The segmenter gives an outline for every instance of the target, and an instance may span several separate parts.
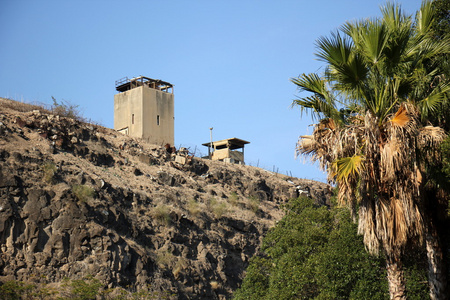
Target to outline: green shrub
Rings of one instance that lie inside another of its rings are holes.
[[[173,299],[176,295],[172,294],[168,291],[151,291],[151,287],[149,284],[147,287],[137,291],[131,292],[127,290],[120,287],[112,288],[113,289],[108,289],[102,292],[99,299],[122,300],[128,300],[132,299],[137,300],[143,300],[166,299]]]
[[[356,225],[352,223],[348,211],[341,209],[329,209],[325,207],[317,207],[309,198],[292,199],[286,207],[286,216],[267,235],[263,241],[262,252],[260,256],[252,258],[242,285],[235,293],[235,299],[382,299],[388,298],[386,277],[383,268],[384,264],[383,260],[371,256],[365,251],[361,236],[356,235]]]
[[[43,173],[43,178],[45,182],[51,184],[55,183],[55,176],[57,169],[57,168],[54,162],[50,161],[47,161],[42,167]]]
[[[86,185],[75,185],[72,187],[72,191],[78,200],[82,202],[85,202],[95,196],[95,190],[92,188]]]
[[[272,263],[270,259],[266,257],[255,256],[250,259],[250,263],[246,271],[246,275],[241,287],[241,288],[236,291],[234,295],[234,299],[264,299],[268,292],[270,284],[270,273],[273,268]]]
[[[21,282],[13,281],[7,281],[0,286],[0,299],[3,300],[17,300],[21,299],[21,295],[23,294],[23,285]]]
[[[389,299],[384,258],[370,255],[365,249],[362,236],[357,235],[357,225],[353,223],[348,209],[335,207],[316,206],[311,199],[306,198],[292,199],[285,207],[286,215],[275,227],[271,229],[263,240],[262,253],[252,258],[247,269],[247,274],[243,281],[241,288],[234,293],[234,299]],[[419,253],[415,250],[410,250],[404,262],[406,283],[408,299],[428,299],[426,253]]]
[[[45,285],[43,286],[39,286],[20,281],[12,280],[3,283],[3,285],[0,281],[0,300],[38,299],[55,299],[51,297],[59,293],[55,289],[49,288]]]
[[[83,280],[74,280],[70,283],[72,296],[71,298],[73,299],[82,300],[95,300],[98,294],[99,294],[99,290],[102,285],[99,281],[98,279],[92,277],[88,277]]]
[[[88,300],[96,300],[97,296],[105,292],[100,293],[100,289],[102,285],[99,280],[95,278],[91,275],[87,275],[84,279],[72,280],[68,278],[63,278],[61,286],[59,293],[61,297],[56,298],[59,299],[65,299]]]

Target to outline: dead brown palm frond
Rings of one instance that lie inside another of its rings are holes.
[[[405,184],[400,184],[398,183],[394,186],[398,192],[396,196],[402,204],[405,218],[405,225],[408,230],[408,235],[411,237],[416,237],[420,244],[423,240],[424,231],[423,224],[423,220],[418,205],[420,197],[419,188],[415,186],[414,181],[417,180],[416,175],[410,176],[409,181],[407,179]]]
[[[297,144],[297,155],[300,154],[304,154],[308,155],[316,151],[316,145],[315,147],[316,142],[314,140],[314,136],[312,135],[303,135],[305,136],[300,136],[299,140]]]
[[[330,164],[333,160],[334,153],[339,145],[335,146],[338,140],[339,134],[339,126],[331,119],[324,119],[318,124],[314,125],[314,130],[312,135],[308,135],[300,136],[296,146],[296,155],[309,155],[313,162],[318,162],[322,170],[328,170]]]
[[[369,111],[365,115],[364,119],[364,123],[363,128],[366,151],[372,152],[374,151],[378,151],[379,145],[381,141],[379,140],[383,137],[382,136],[379,125],[378,124],[378,118],[373,114]]]
[[[358,230],[358,234],[363,236],[364,243],[368,251],[372,254],[378,254],[380,247],[380,239],[377,235],[375,219],[375,211],[374,202],[370,201],[366,200],[362,202],[359,209]]]
[[[404,205],[399,199],[395,198],[391,198],[389,202],[390,206],[389,209],[390,213],[388,217],[388,222],[387,226],[389,230],[388,239],[388,243],[391,247],[395,248],[399,248],[403,247],[406,243],[409,235],[408,224],[406,221],[407,218]]]
[[[445,132],[442,128],[438,127],[430,126],[427,126],[420,128],[417,138],[417,146],[423,159],[429,163],[434,164],[435,162],[440,160],[440,155],[439,146],[447,136]]]
[[[319,124],[317,125],[317,129],[320,130],[336,130],[338,125],[337,124],[334,119],[328,118],[321,120]]]
[[[417,138],[418,144],[421,148],[434,148],[440,144],[447,136],[445,132],[442,128],[433,126],[426,126],[419,129],[419,133]]]
[[[392,116],[388,116],[387,121],[383,123],[383,129],[385,132],[386,138],[390,138],[395,137],[402,140],[410,140],[412,136],[416,135],[420,124],[418,117],[418,111],[411,103],[403,102],[396,113]]]
[[[382,199],[377,200],[375,207],[375,233],[364,231],[362,231],[366,245],[377,245],[377,243],[366,244],[371,236],[376,236],[380,243],[387,252],[394,253],[401,250],[406,244],[409,239],[416,237],[420,242],[423,237],[422,219],[417,206],[413,201],[406,201],[397,197],[391,197],[391,198],[382,200]],[[360,227],[367,229],[374,222],[372,220],[365,218],[360,221]],[[372,253],[376,253],[376,249],[372,249],[368,248]],[[362,210],[360,208],[360,215]]]
[[[404,105],[403,104],[391,119],[390,118],[390,122],[393,126],[402,127],[403,127],[410,122],[410,118]]]
[[[390,182],[395,179],[396,174],[396,170],[395,165],[397,164],[398,156],[398,143],[392,142],[387,144],[382,148],[380,158],[380,173],[382,177],[380,179],[384,182]]]
[[[355,206],[357,201],[356,196],[355,189],[354,185],[356,184],[352,181],[350,182],[346,181],[348,182],[340,182],[338,183],[339,187],[337,199],[338,201],[338,205],[342,206],[346,206],[350,208],[352,213],[354,212],[353,209]],[[335,178],[331,179],[334,180]]]
[[[390,213],[389,207],[390,208],[388,201],[384,199],[379,199],[376,201],[375,210],[375,215],[374,215],[376,227],[375,226],[375,231],[378,238],[381,242],[381,243],[386,249],[386,244],[387,240],[389,237],[389,226],[388,228]]]

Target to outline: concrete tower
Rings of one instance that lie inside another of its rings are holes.
[[[130,79],[126,78],[116,81],[116,89],[119,93],[114,96],[114,129],[130,136],[142,138],[149,143],[159,145],[163,145],[167,144],[174,145],[174,104],[173,85],[167,82],[162,81],[149,78],[142,76]]]

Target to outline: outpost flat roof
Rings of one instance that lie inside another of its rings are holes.
[[[154,79],[147,77],[143,76],[140,76],[129,79],[128,76],[115,81],[115,86],[116,90],[120,92],[124,92],[137,87],[144,86],[155,89],[165,92],[169,93],[173,93],[173,85],[167,82],[163,81],[159,79]]]
[[[217,149],[221,149],[228,148],[231,150],[240,149],[238,148],[243,148],[245,144],[249,144],[250,142],[241,139],[235,138],[229,138],[231,139],[227,139],[211,142],[201,144],[204,146],[209,147],[210,147],[212,143],[213,148]]]

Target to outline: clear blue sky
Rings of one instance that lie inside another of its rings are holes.
[[[51,103],[51,96],[79,105],[85,116],[109,128],[113,128],[113,99],[115,92],[115,80],[141,75],[174,83],[175,105],[175,146],[185,146],[207,154],[207,149],[200,145],[209,141],[209,128],[214,127],[213,140],[235,137],[250,141],[245,150],[247,163],[283,173],[289,172],[298,177],[325,181],[326,176],[315,166],[294,158],[296,141],[299,135],[310,133],[312,121],[309,115],[301,116],[299,110],[289,108],[298,91],[289,79],[303,73],[320,71],[322,63],[316,60],[314,55],[316,39],[336,29],[346,21],[379,16],[379,7],[386,3],[381,0],[347,0],[213,1],[144,1],[84,0],[72,1],[0,0],[0,96],[31,102]],[[420,6],[421,0],[404,0],[399,2],[406,13],[413,14]]]

